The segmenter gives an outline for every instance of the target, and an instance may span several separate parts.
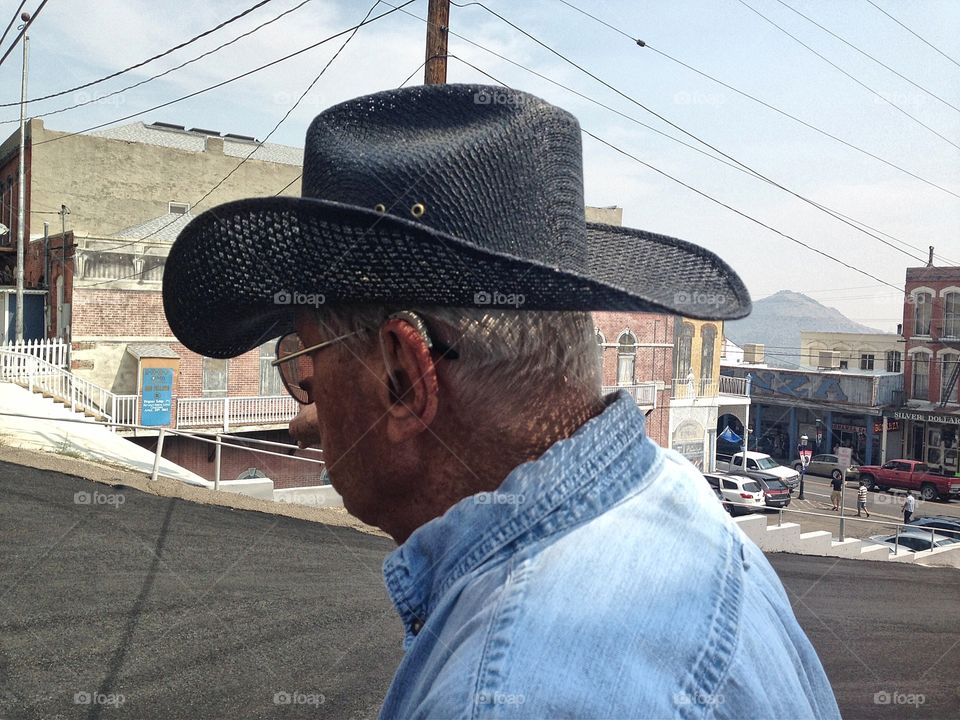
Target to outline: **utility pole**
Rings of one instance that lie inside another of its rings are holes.
[[[20,117],[20,133],[18,195],[19,204],[17,226],[17,246],[15,278],[16,282],[15,340],[18,344],[23,341],[24,290],[25,206],[26,201],[25,184],[25,111],[27,87],[28,57],[28,36],[25,31],[23,38],[23,60],[21,90]],[[24,23],[29,23],[30,17],[29,13],[24,12],[20,15]]]
[[[429,0],[427,19],[427,25],[424,84],[445,84],[447,76],[447,63],[448,31],[450,4],[449,0]]]

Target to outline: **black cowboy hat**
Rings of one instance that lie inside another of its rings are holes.
[[[293,304],[388,303],[530,310],[609,310],[666,312],[699,319],[736,319],[750,313],[750,297],[738,276],[716,255],[682,240],[633,229],[584,222],[581,131],[574,116],[532,95],[499,87],[468,85],[433,85],[378,93],[337,104],[316,117],[306,134],[302,197],[266,197],[229,202],[202,213],[185,227],[170,250],[163,277],[164,310],[172,331],[190,350],[212,357],[234,357],[291,328]]]

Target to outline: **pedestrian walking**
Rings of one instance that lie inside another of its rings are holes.
[[[857,495],[857,516],[861,517],[861,510],[869,519],[870,515],[867,511],[866,508],[867,488],[864,480],[860,480]]]
[[[911,520],[916,507],[916,500],[911,490],[908,493],[905,499],[902,507],[903,511],[903,520],[904,524],[908,524]]]
[[[831,480],[832,492],[831,491],[832,510],[839,511],[842,500],[842,492],[843,482],[842,478],[834,478]]]

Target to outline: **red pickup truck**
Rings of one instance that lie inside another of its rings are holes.
[[[940,499],[946,500],[960,495],[960,478],[931,472],[926,464],[915,460],[898,459],[890,461],[881,466],[859,466],[859,476],[871,489],[883,491],[892,488],[911,490],[918,490],[922,499],[929,501]]]

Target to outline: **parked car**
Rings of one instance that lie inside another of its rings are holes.
[[[717,454],[716,459],[717,469],[732,474],[746,475],[755,479],[763,479],[770,478],[782,480],[792,492],[799,484],[799,473],[790,468],[782,466],[771,457],[763,453],[751,452],[746,452],[746,465],[744,469],[744,453],[740,452],[730,456]]]
[[[791,492],[789,487],[782,480],[773,478],[757,478],[756,481],[760,485],[764,492],[765,505],[769,507],[778,508],[784,508],[789,505],[791,498]]]
[[[960,517],[948,516],[924,516],[912,520],[908,525],[926,529],[935,529],[937,534],[949,537],[960,539]]]
[[[888,462],[881,466],[860,466],[860,478],[865,480],[870,489],[884,491],[890,488],[908,490],[918,490],[922,499],[928,501],[939,499],[946,500],[960,495],[960,478],[931,472],[926,464],[915,460],[898,459]]]
[[[901,549],[913,551],[931,550],[931,532],[920,530],[905,529],[898,535],[878,535],[867,538],[871,542],[888,546],[893,550],[898,544]],[[959,543],[960,539],[934,534],[932,547],[936,548]]]
[[[843,469],[838,460],[838,456],[831,454],[823,454],[812,456],[806,470],[806,474],[829,477],[836,479],[841,479]],[[848,480],[859,480],[859,468],[855,465],[851,465],[847,470],[846,476]],[[793,466],[796,471],[800,472],[803,464],[798,460]]]
[[[751,477],[722,473],[704,473],[705,479],[715,490],[719,489],[725,507],[731,515],[762,511],[765,506],[764,491],[758,482]]]

